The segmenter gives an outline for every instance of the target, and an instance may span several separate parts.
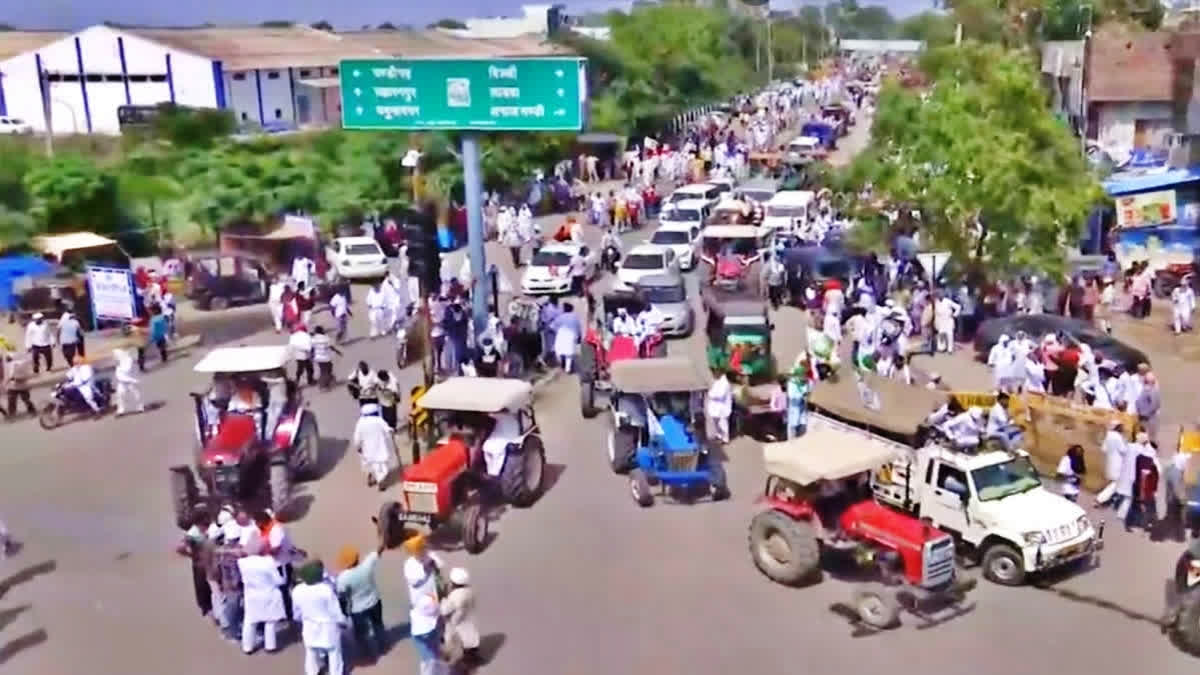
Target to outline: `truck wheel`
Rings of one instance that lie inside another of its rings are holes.
[[[648,507],[654,504],[654,496],[651,490],[648,478],[644,471],[639,468],[634,468],[629,473],[630,488],[632,497],[637,504],[642,507]]]
[[[1023,556],[1016,548],[1008,544],[997,543],[992,545],[985,550],[981,561],[984,576],[994,583],[1007,586],[1018,586],[1024,583],[1026,574],[1024,568]]]
[[[819,548],[816,532],[811,523],[794,519],[776,510],[766,510],[756,515],[751,522],[749,534],[749,547],[751,556],[760,571],[778,583],[795,586],[814,580],[819,571]]]
[[[268,503],[276,518],[283,519],[285,511],[290,502],[291,472],[290,467],[285,462],[273,462],[268,469]]]
[[[608,453],[611,467],[614,472],[619,474],[628,472],[634,466],[637,447],[638,430],[625,427],[610,430],[608,437]]]
[[[710,475],[709,479],[711,496],[714,501],[722,501],[728,499],[731,495],[727,481],[727,477],[723,466],[710,458],[709,471]]]
[[[481,504],[474,503],[467,506],[462,513],[463,525],[462,536],[464,549],[471,554],[477,554],[483,551],[487,543],[489,528],[487,516]]]
[[[291,463],[294,468],[296,475],[307,478],[314,477],[320,463],[320,442],[319,431],[315,417],[311,412],[304,414],[292,448]]]
[[[541,494],[545,468],[545,459],[544,448],[539,437],[532,435],[527,436],[519,450],[511,444],[500,474],[500,486],[504,500],[518,507],[526,507],[532,505]]]
[[[192,527],[193,509],[199,498],[199,491],[195,477],[190,467],[181,465],[170,468],[170,487],[171,497],[176,524],[182,531]]]
[[[208,309],[212,311],[223,311],[229,307],[229,302],[227,298],[219,296],[213,296],[208,303]]]
[[[898,625],[901,607],[897,598],[889,589],[880,584],[868,584],[863,588],[855,591],[853,602],[855,610],[861,622],[871,628],[882,629],[892,628]]]
[[[595,385],[597,361],[596,349],[594,345],[585,342],[581,347],[578,359],[577,366],[581,390],[581,414],[586,419],[594,418],[599,412],[595,405]]]

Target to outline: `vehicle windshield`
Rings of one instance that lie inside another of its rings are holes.
[[[980,501],[996,500],[1023,493],[1042,485],[1036,470],[1027,458],[1015,458],[1011,460],[973,470],[971,476]]]
[[[663,267],[663,260],[662,256],[654,254],[632,254],[627,256],[621,266],[626,269],[643,270],[648,270],[659,269]]]
[[[682,285],[677,286],[650,286],[642,288],[642,292],[649,302],[662,304],[669,303],[679,303],[685,301],[685,291]]]
[[[764,203],[770,200],[775,194],[775,192],[768,190],[741,190],[740,193],[742,197],[760,203]]]
[[[700,211],[692,209],[673,209],[663,214],[663,220],[671,222],[698,222],[702,219]]]
[[[822,278],[849,278],[850,268],[849,262],[844,260],[838,260],[834,261],[825,261],[817,264],[817,269],[818,275]]]
[[[382,255],[382,252],[376,243],[359,243],[355,244],[348,244],[345,248],[345,254],[352,256]]]
[[[767,206],[767,217],[802,217],[806,214],[807,208],[802,206]]]
[[[671,195],[669,202],[673,203],[685,200],[698,199],[703,199],[704,195],[701,193],[690,191],[678,190]]]
[[[531,265],[537,267],[567,266],[570,262],[571,257],[568,253],[561,251],[540,251],[532,257]]]
[[[650,240],[652,244],[663,245],[671,245],[688,244],[690,240],[689,234],[684,231],[675,231],[659,230],[654,233]]]

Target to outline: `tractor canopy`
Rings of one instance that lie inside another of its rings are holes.
[[[420,407],[427,410],[439,410],[486,413],[491,414],[507,410],[516,411],[532,403],[533,395],[532,385],[528,381],[508,378],[451,377],[427,390],[419,401]]]
[[[622,393],[645,394],[691,392],[706,391],[712,381],[709,373],[693,360],[679,357],[666,357],[666,358],[631,360],[614,363],[611,369],[611,381],[614,389]]]
[[[804,435],[787,441],[763,444],[764,467],[767,473],[790,481],[802,486],[822,481],[832,481],[855,476],[873,470],[890,462],[898,456],[898,450],[884,443],[872,440],[864,433],[860,434],[831,427],[818,426],[810,428]]]

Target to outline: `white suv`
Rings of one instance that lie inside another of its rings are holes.
[[[702,227],[700,221],[661,221],[662,223],[649,239],[647,243],[668,248],[673,251],[681,271],[693,270],[698,261],[697,248],[699,244]]]
[[[0,135],[32,134],[33,130],[30,124],[18,118],[14,117],[0,116]]]

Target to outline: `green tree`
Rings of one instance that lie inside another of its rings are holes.
[[[29,212],[37,226],[51,232],[63,232],[89,230],[104,234],[112,234],[118,231],[119,213],[117,183],[114,176],[87,159],[77,155],[61,154],[45,162],[32,167],[23,177],[23,184],[30,201]]]
[[[1079,153],[1077,140],[1049,112],[1032,63],[1025,53],[968,41],[963,46],[932,49],[921,58],[921,68],[934,82],[927,92],[909,91],[890,82],[882,92],[872,130],[874,148],[858,158],[850,170],[858,181],[871,181],[878,192],[894,202],[914,205],[921,210],[927,246],[948,250],[977,272],[996,272],[1029,267],[1050,271],[1061,268],[1066,247],[1076,242],[1090,207],[1102,200],[1102,192]]]
[[[428,28],[439,28],[455,30],[462,30],[467,28],[466,24],[456,19],[450,18],[444,18],[430,24]]]
[[[0,250],[4,250],[27,247],[32,237],[41,231],[37,223],[31,215],[24,211],[12,209],[0,203]]]
[[[314,29],[329,32],[333,32],[334,28],[331,23],[325,20],[320,20],[310,25]]]
[[[927,47],[934,47],[948,45],[954,41],[956,24],[952,16],[941,12],[926,11],[909,17],[901,21],[896,28],[896,34],[898,38],[903,39],[916,40],[925,42]]]
[[[152,134],[155,138],[167,141],[178,147],[211,147],[216,140],[236,132],[237,122],[230,111],[213,109],[195,109],[185,108],[169,103],[158,105],[158,114],[154,119],[152,126]]]

